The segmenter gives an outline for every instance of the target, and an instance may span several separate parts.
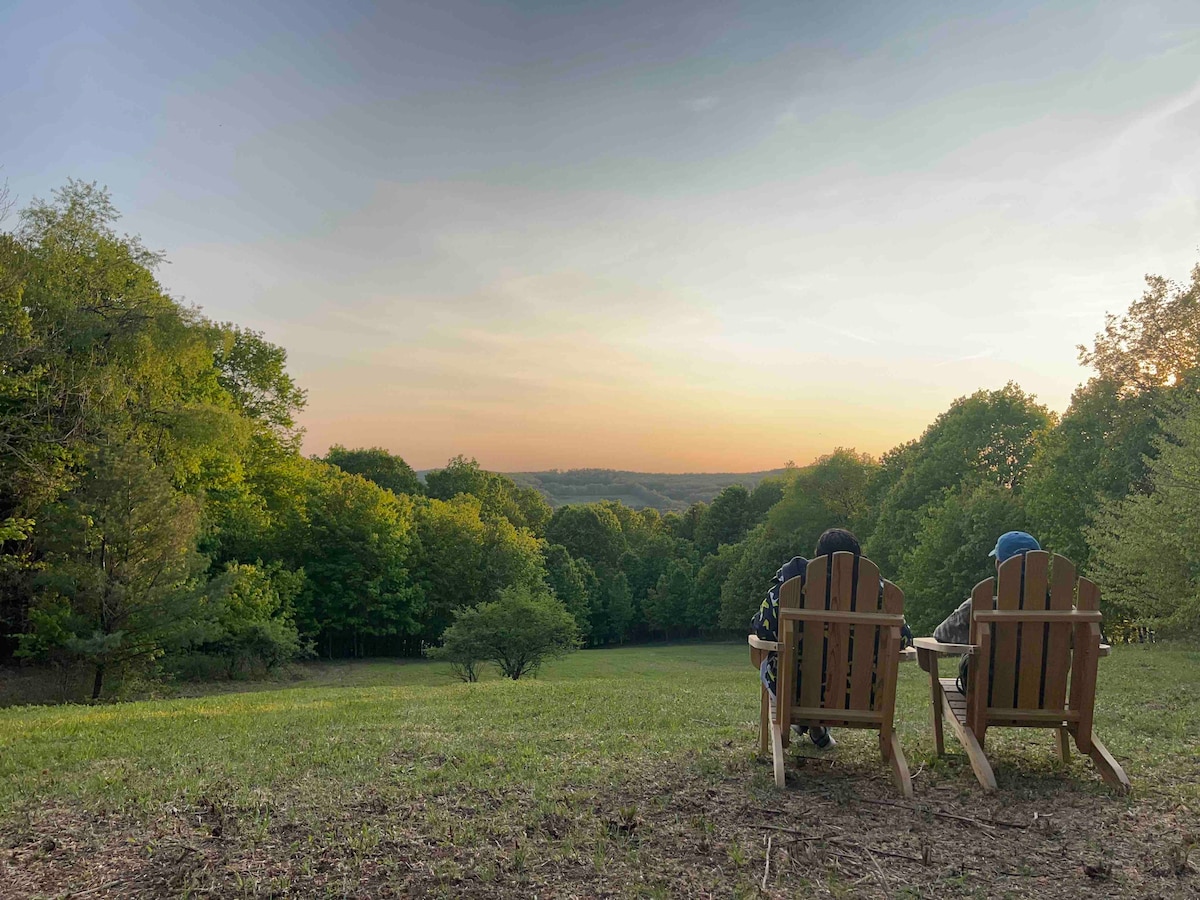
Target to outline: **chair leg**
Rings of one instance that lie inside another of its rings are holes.
[[[891,731],[886,738],[880,733],[880,744],[882,755],[892,768],[893,780],[904,798],[913,799],[914,795],[911,777],[907,763],[895,731]]]
[[[761,687],[759,734],[759,756],[765,758],[770,750],[770,699],[769,694],[765,687]]]
[[[931,692],[934,736],[936,753],[940,758],[944,753],[943,714],[941,701],[942,689],[935,672],[931,677]]]
[[[782,789],[785,785],[784,752],[781,730],[777,722],[771,721],[772,749],[775,782],[777,787]]]
[[[1069,760],[1070,754],[1070,737],[1069,730],[1064,726],[1057,729],[1057,739],[1056,744],[1058,755],[1060,760],[1065,763]]]
[[[997,786],[993,770],[984,752],[983,747],[973,731],[960,722],[951,710],[943,692],[941,699],[943,706],[943,716],[951,725],[968,756],[969,761],[978,780],[985,791],[995,791]]]
[[[1099,771],[1104,781],[1122,795],[1130,792],[1131,785],[1127,776],[1123,769],[1093,732],[1091,739],[1091,745],[1089,755]]]

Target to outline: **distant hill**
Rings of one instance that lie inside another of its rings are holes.
[[[710,502],[725,486],[739,483],[751,490],[765,477],[783,474],[784,469],[745,473],[696,473],[678,474],[644,473],[603,469],[575,469],[566,471],[503,473],[518,483],[538,489],[553,507],[576,503],[580,504],[605,500],[616,500],[634,508],[653,507],[663,512],[683,510],[696,501]]]

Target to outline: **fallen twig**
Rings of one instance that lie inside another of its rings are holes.
[[[767,889],[773,835],[768,835],[764,871],[762,882],[762,891],[765,893]]]
[[[869,849],[864,847],[865,852],[873,864],[878,876],[881,888],[885,899],[889,893],[889,883],[883,870],[874,854]]]
[[[117,880],[80,891],[69,892],[66,896],[70,898],[80,897],[106,890],[116,887],[122,884],[124,880]]]
[[[752,823],[751,827],[780,832],[792,835],[797,836],[797,840],[805,842],[828,840],[832,839],[826,836],[806,836],[803,832],[796,830],[770,824],[760,823]]]

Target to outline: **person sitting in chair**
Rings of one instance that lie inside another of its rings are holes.
[[[783,584],[789,579],[806,574],[808,559],[798,556],[788,561],[777,571],[774,582],[758,612],[751,621],[751,631],[762,640],[777,641],[778,630],[779,592]],[[831,528],[821,534],[814,552],[814,558],[840,552],[850,552],[857,556],[861,555],[860,543],[854,534],[847,529]],[[765,659],[760,670],[762,681],[774,702],[776,693],[777,669],[777,653],[771,652]],[[830,750],[837,744],[827,728],[818,726],[807,730],[814,745],[823,750]],[[907,625],[902,628],[902,646],[911,644],[912,634]],[[801,735],[807,731],[804,726],[793,725],[793,730]]]
[[[969,597],[938,625],[933,634],[935,640],[942,643],[957,644],[968,644],[969,638],[972,602]],[[1030,534],[1020,531],[1009,531],[1000,536],[989,556],[994,557],[997,570],[1003,562],[1015,556],[1033,550],[1041,550],[1039,542]]]

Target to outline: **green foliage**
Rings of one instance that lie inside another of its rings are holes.
[[[1122,317],[1107,315],[1105,331],[1097,334],[1091,351],[1079,346],[1080,361],[1094,368],[1102,379],[1116,386],[1121,393],[1137,393],[1176,385],[1200,367],[1200,264],[1192,268],[1190,284],[1182,285],[1160,276],[1146,276],[1147,289]]]
[[[715,552],[720,545],[738,543],[744,538],[749,527],[750,513],[750,493],[740,483],[726,487],[721,491],[704,512],[695,525],[694,542],[702,554],[707,555]]]
[[[1019,499],[1011,489],[983,483],[966,495],[956,491],[947,493],[943,502],[924,511],[914,550],[905,560],[896,580],[905,593],[905,615],[915,634],[929,634],[955,608],[968,597],[975,584],[994,573],[994,560],[987,555],[994,547],[998,536],[1009,530],[1025,530],[1024,512]]]
[[[716,553],[707,557],[695,576],[692,593],[688,601],[686,620],[687,625],[703,633],[713,631],[720,626],[722,603],[722,588],[745,551],[745,542],[737,544],[721,546]]]
[[[199,508],[193,499],[173,491],[166,475],[138,450],[128,446],[97,454],[77,488],[44,513],[41,537],[47,564],[38,579],[37,605],[31,610],[32,629],[22,637],[21,652],[24,656],[77,658],[95,667],[93,699],[100,697],[105,672],[154,661],[198,616],[198,590],[207,561],[194,550],[200,526]]]
[[[547,586],[572,614],[583,638],[589,637],[592,629],[592,606],[595,577],[586,561],[573,559],[565,547],[555,544],[547,544],[543,551]]]
[[[670,513],[663,519],[664,525],[675,537],[694,542],[698,524],[704,517],[708,508],[708,504],[704,502],[692,503],[682,514]]]
[[[392,454],[382,448],[361,448],[350,450],[339,444],[331,446],[324,460],[346,472],[359,475],[396,494],[422,495],[424,489],[414,470],[400,457]]]
[[[1150,389],[1137,394],[1125,393],[1112,381],[1093,379],[1074,393],[1070,406],[1059,424],[1044,436],[1032,462],[1023,493],[1030,528],[1044,544],[1073,560],[1080,569],[1087,571],[1091,552],[1084,534],[1101,506],[1146,488],[1146,456],[1152,453],[1158,429],[1159,410],[1168,397],[1162,389]]]
[[[547,540],[565,547],[572,557],[585,559],[599,573],[609,573],[616,569],[621,555],[626,548],[626,540],[619,521],[614,513],[606,507],[595,505],[581,506],[565,506],[555,510],[546,530]]]
[[[1162,436],[1156,440],[1157,457],[1149,462],[1150,494],[1130,494],[1126,499],[1105,503],[1087,535],[1092,548],[1093,570],[1106,609],[1112,616],[1154,628],[1166,634],[1200,635],[1200,400],[1192,397],[1176,415],[1164,422]]]
[[[981,391],[955,401],[947,411],[941,414],[916,443],[899,449],[891,459],[885,459],[884,472],[891,485],[881,497],[877,521],[865,548],[867,555],[886,572],[899,570],[906,556],[914,550],[926,511],[941,502],[946,491],[958,489],[969,490],[982,483],[1020,491],[1040,436],[1052,422],[1051,414],[1012,382],[998,391]]]
[[[741,556],[731,563],[729,574],[721,588],[721,610],[719,624],[724,628],[741,630],[748,628],[749,621],[759,607],[775,573],[782,564],[794,556],[811,556],[813,545],[806,543],[798,532],[779,534],[765,524],[752,530],[743,544]]]
[[[767,521],[774,534],[792,534],[804,547],[814,547],[821,533],[830,527],[843,527],[857,532],[868,516],[867,490],[879,466],[869,455],[856,453],[853,449],[837,448],[834,453],[821,457],[812,465],[800,470],[787,482],[782,499],[771,509]]]
[[[562,603],[545,590],[520,585],[502,590],[499,600],[460,610],[452,626],[445,633],[443,647],[435,654],[451,661],[473,676],[478,660],[494,662],[506,677],[517,680],[524,674],[535,674],[544,661],[570,652],[579,646],[580,638],[574,618]]]
[[[770,510],[783,498],[788,479],[780,477],[769,477],[761,480],[751,492],[748,507],[748,517],[747,528],[752,527],[765,520]]]
[[[626,576],[622,571],[607,577],[601,584],[602,604],[593,604],[593,637],[600,640],[619,643],[624,641],[634,620],[635,612],[632,592]]]
[[[648,590],[643,605],[643,609],[648,625],[654,630],[662,632],[668,640],[673,633],[679,634],[688,624],[688,611],[693,592],[693,567],[687,559],[675,559],[670,562],[654,587]]]
[[[223,662],[226,677],[263,670],[268,673],[281,664],[309,654],[310,650],[301,638],[294,621],[294,602],[304,588],[305,578],[303,571],[289,571],[277,563],[267,566],[235,563],[228,565],[208,590],[208,608],[201,613],[206,620],[193,644],[197,652],[218,658]]]
[[[427,496],[442,500],[450,500],[463,493],[478,498],[485,517],[502,516],[517,527],[527,529],[538,536],[543,536],[551,516],[551,509],[537,489],[521,486],[506,476],[483,470],[475,459],[468,460],[460,454],[450,460],[445,468],[427,473],[425,485]]]
[[[305,633],[317,639],[319,648],[331,655],[335,644],[355,656],[364,654],[365,639],[417,633],[422,596],[408,576],[408,562],[414,539],[414,511],[410,497],[394,495],[362,477],[348,474],[323,462],[309,461],[305,467],[302,514],[287,526],[283,561],[292,569],[303,568],[306,578],[296,602],[296,618]]]
[[[471,495],[458,494],[450,501],[426,500],[416,506],[417,547],[413,570],[424,599],[420,633],[426,641],[436,641],[453,620],[457,609],[498,600],[501,591],[508,587],[544,583],[546,576],[539,542],[530,532],[515,527],[505,517],[487,517],[481,500]]]
[[[294,415],[306,404],[306,392],[298,387],[286,370],[286,351],[266,341],[261,333],[239,327],[231,323],[212,327],[213,359],[219,374],[216,381],[227,391],[242,414],[272,431],[286,442],[290,442],[296,437]]]

